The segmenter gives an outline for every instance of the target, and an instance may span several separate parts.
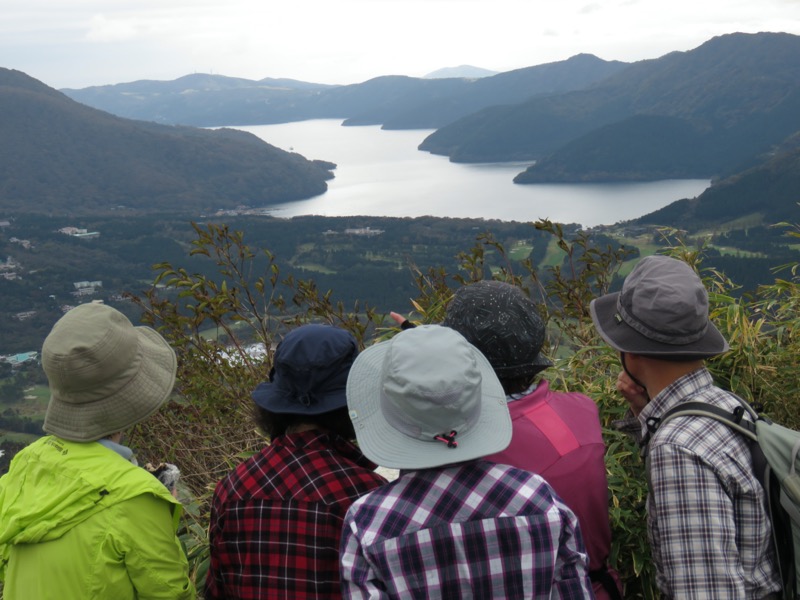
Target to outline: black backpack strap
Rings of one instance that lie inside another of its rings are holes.
[[[731,411],[703,402],[689,401],[677,405],[668,410],[659,420],[655,430],[669,420],[678,416],[702,416],[712,418],[723,423],[752,440],[756,440],[756,427],[754,421],[743,418],[749,411],[742,405]]]

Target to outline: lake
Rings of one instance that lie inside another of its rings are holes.
[[[534,221],[544,217],[562,223],[578,223],[586,227],[610,224],[642,216],[680,199],[695,197],[708,187],[709,180],[672,180],[641,183],[567,184],[513,184],[513,177],[527,167],[529,163],[460,164],[449,162],[448,158],[419,151],[417,147],[432,130],[383,131],[379,126],[342,127],[341,120],[324,119],[282,124],[239,127],[282,149],[297,152],[308,158],[331,161],[338,165],[327,192],[314,198],[272,206],[269,213],[282,218],[304,215],[347,216],[356,215],[410,217],[425,216],[498,219],[505,221]]]

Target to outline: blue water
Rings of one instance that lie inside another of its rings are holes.
[[[311,120],[286,124],[239,127],[282,149],[297,152],[310,159],[321,159],[337,163],[338,167],[326,193],[310,199],[270,207],[270,214],[288,217],[311,214],[330,216],[362,215],[411,217],[426,216],[498,219],[506,221],[534,221],[544,217],[560,223],[578,223],[586,227],[611,224],[644,215],[680,199],[695,197],[708,187],[709,180],[671,180],[642,183],[575,184],[513,184],[513,177],[527,167],[529,163],[502,163],[469,165],[452,163],[446,158],[417,150],[418,145],[432,130],[383,131],[377,126],[343,127],[340,120]]]

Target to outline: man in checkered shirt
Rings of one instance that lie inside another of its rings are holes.
[[[748,441],[714,419],[692,416],[675,417],[659,428],[660,417],[677,404],[697,400],[731,411],[739,406],[738,399],[715,385],[703,359],[727,352],[728,344],[708,317],[708,294],[694,270],[683,262],[663,255],[643,258],[626,279],[620,292],[597,298],[590,304],[593,321],[602,338],[619,353],[623,369],[616,386],[630,404],[632,417],[628,424],[645,443],[650,489],[647,505],[649,539],[657,572],[657,582],[663,597],[681,599],[745,599],[778,598],[781,585],[771,545],[771,530],[763,489],[753,472]]]
[[[565,599],[592,598],[587,559],[575,515],[540,476],[512,467],[479,459],[504,449],[510,443],[512,428],[504,391],[488,360],[456,330],[436,325],[426,325],[407,330],[362,352],[350,371],[347,387],[348,406],[361,450],[376,463],[402,470],[399,478],[357,500],[346,513],[341,546],[341,573],[343,597],[357,599],[465,599],[534,598]]]

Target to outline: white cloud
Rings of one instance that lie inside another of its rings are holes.
[[[110,42],[125,41],[133,39],[139,36],[142,32],[141,27],[130,21],[117,18],[108,18],[103,14],[93,16],[90,21],[88,30],[86,34],[86,39],[93,42]]]
[[[3,0],[3,18],[0,22],[0,53],[5,67],[24,70],[55,87],[77,87],[145,78],[172,79],[191,72],[206,71],[249,78],[288,77],[324,83],[353,83],[384,74],[422,75],[442,67],[469,64],[494,70],[507,70],[564,59],[584,51],[608,60],[632,61],[657,57],[674,50],[688,50],[717,35],[739,31],[786,31],[800,35],[800,3],[795,0],[704,0],[608,0],[559,0],[338,0],[294,0],[287,2],[265,2],[261,0],[138,0]]]

